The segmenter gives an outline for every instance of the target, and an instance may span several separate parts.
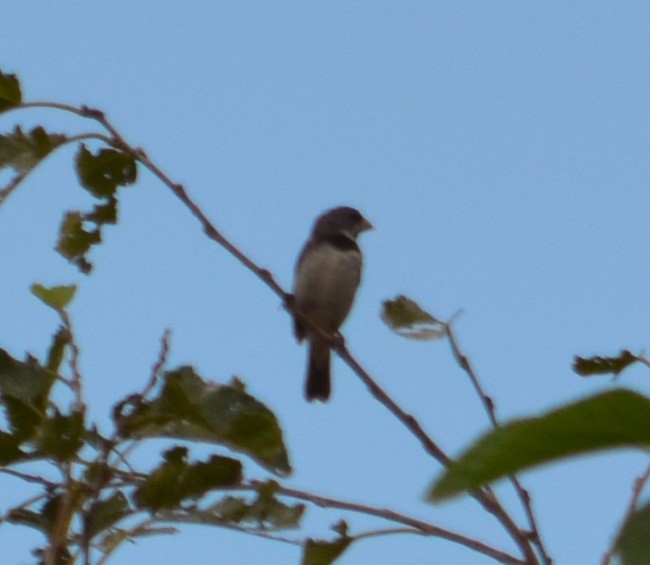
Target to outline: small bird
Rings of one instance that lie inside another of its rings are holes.
[[[337,207],[322,214],[314,223],[310,237],[301,252],[296,265],[293,291],[295,300],[295,307],[321,329],[327,332],[336,332],[344,322],[352,306],[356,292],[361,280],[362,266],[362,255],[356,240],[361,232],[372,229],[372,224],[356,209],[349,207]],[[308,365],[305,387],[305,396],[308,401],[316,400],[327,401],[331,391],[330,366],[330,346],[296,317],[294,317],[294,329],[298,343],[306,338],[309,343]]]

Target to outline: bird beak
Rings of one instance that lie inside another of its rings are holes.
[[[362,218],[362,220],[360,228],[360,232],[374,229],[374,227],[366,218]]]

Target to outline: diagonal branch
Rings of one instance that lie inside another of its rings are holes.
[[[451,322],[445,323],[445,331],[454,357],[457,363],[466,374],[470,380],[483,405],[486,412],[491,423],[494,428],[499,428],[499,423],[496,414],[495,404],[491,396],[487,394],[482,386],[474,369],[469,359],[461,350]],[[508,478],[512,484],[523,507],[528,521],[530,532],[530,539],[536,546],[542,558],[545,565],[549,565],[553,562],[546,550],[540,534],[537,522],[532,506],[531,498],[528,490],[524,487],[516,476],[512,475]]]

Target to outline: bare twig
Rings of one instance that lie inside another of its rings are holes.
[[[171,335],[171,329],[166,329],[163,334],[160,341],[161,341],[160,351],[157,359],[152,367],[150,378],[148,383],[142,393],[142,397],[145,398],[148,394],[156,385],[160,374],[167,362],[170,346],[169,342]]]
[[[503,563],[517,564],[521,565],[525,562],[509,554],[500,551],[479,541],[406,515],[387,509],[374,507],[367,505],[338,500],[330,497],[326,497],[295,489],[280,487],[276,494],[308,502],[323,508],[334,508],[368,515],[384,519],[388,521],[405,525],[423,535],[438,537],[467,547]],[[252,482],[246,487],[256,492],[259,488],[259,483]],[[240,487],[234,487],[235,491]]]
[[[4,467],[0,467],[0,473],[2,473],[16,477],[28,482],[39,484],[43,486],[47,489],[53,490],[58,484],[53,482],[45,479],[41,477],[32,475]]]
[[[80,351],[75,339],[73,331],[70,317],[65,310],[57,310],[64,326],[68,332],[69,336],[69,342],[71,350],[71,354],[69,360],[69,364],[72,376],[70,383],[74,394],[73,411],[82,411],[84,408],[82,378],[79,367],[79,363]]]
[[[495,404],[491,396],[486,393],[469,359],[461,350],[453,328],[452,321],[445,323],[446,334],[455,360],[468,377],[481,401],[491,423],[494,428],[498,428],[500,424],[497,418]],[[552,565],[552,560],[544,546],[533,509],[530,494],[523,486],[516,476],[512,475],[508,477],[512,484],[523,507],[528,521],[530,532],[529,538],[537,549],[545,565]]]

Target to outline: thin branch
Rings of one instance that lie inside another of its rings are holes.
[[[150,391],[154,388],[158,381],[159,376],[167,361],[170,349],[169,341],[171,336],[171,329],[166,329],[163,334],[160,341],[161,342],[159,355],[152,367],[150,378],[145,388],[142,393],[142,398],[146,397]]]
[[[323,508],[334,508],[369,515],[407,526],[417,531],[423,535],[438,537],[462,545],[492,558],[502,563],[516,564],[521,565],[525,562],[509,554],[500,551],[477,540],[434,525],[412,517],[401,514],[392,510],[374,507],[367,505],[343,501],[290,488],[281,487],[277,490],[277,494],[299,500],[306,501]],[[245,489],[256,491],[259,489],[259,483],[253,482],[249,485],[244,485]],[[237,490],[238,486],[233,488]]]
[[[58,484],[45,479],[41,477],[32,475],[4,467],[0,467],[0,472],[9,475],[16,477],[28,482],[39,484],[50,490],[54,489]]]
[[[451,320],[444,325],[453,356],[458,364],[468,377],[481,401],[491,423],[494,428],[498,428],[500,424],[497,418],[495,404],[491,396],[486,393],[468,357],[462,352],[454,331]],[[552,559],[548,554],[542,540],[528,490],[524,487],[516,476],[510,474],[509,479],[512,484],[523,507],[528,521],[530,532],[530,539],[537,549],[545,565],[552,565]]]
[[[648,466],[644,473],[636,478],[633,483],[632,491],[632,495],[627,507],[621,528],[622,529],[627,522],[631,519],[637,507],[643,490],[650,479],[650,466]],[[609,565],[614,553],[614,549],[612,546],[603,556],[601,563],[601,565]]]
[[[0,207],[3,203],[28,175],[31,170],[17,174],[4,188],[0,189]]]
[[[82,377],[79,368],[80,350],[75,340],[70,317],[65,310],[59,310],[58,312],[64,326],[68,331],[70,338],[69,342],[71,350],[69,364],[72,376],[70,383],[74,394],[73,411],[81,411],[84,409]]]

